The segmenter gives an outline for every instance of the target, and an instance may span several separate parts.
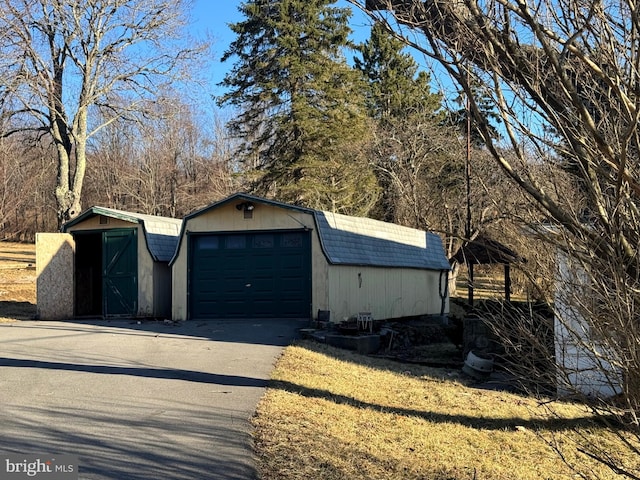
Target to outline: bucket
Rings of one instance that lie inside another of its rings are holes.
[[[468,375],[476,379],[481,380],[488,378],[493,370],[494,360],[491,355],[471,350],[468,354],[463,366],[462,371]]]

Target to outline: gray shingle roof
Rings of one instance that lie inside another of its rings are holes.
[[[436,270],[446,270],[450,268],[440,237],[436,234],[366,218],[354,217],[315,210],[263,198],[243,193],[238,193],[191,213],[185,217],[185,221],[226,204],[243,200],[303,212],[314,216],[323,251],[328,261],[332,264],[414,268]]]
[[[331,264],[368,265],[386,267],[403,267],[442,270],[449,270],[449,266],[440,237],[436,234],[366,218],[354,217],[328,212],[316,211],[315,218],[324,252]]]
[[[133,223],[137,223],[142,225],[147,247],[155,261],[168,262],[174,254],[179,238],[182,220],[166,217],[157,216],[124,211],[102,207],[91,207],[75,219],[67,223],[63,227],[63,231],[67,231],[68,228],[93,216],[98,215],[114,218]]]

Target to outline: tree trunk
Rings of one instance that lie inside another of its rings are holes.
[[[81,202],[81,196],[86,167],[86,135],[79,134],[76,142],[74,151],[70,145],[68,147],[62,142],[57,141],[58,169],[57,181],[55,192],[57,211],[58,228],[60,229],[64,224],[78,216],[81,212],[82,207]],[[75,162],[73,174],[71,174],[71,161],[72,152],[75,153]]]
[[[58,184],[56,187],[56,193],[55,193],[57,208],[57,212],[58,228],[61,229],[63,224],[77,217],[81,211],[81,202],[80,197],[75,195],[73,191],[67,188],[65,189]]]

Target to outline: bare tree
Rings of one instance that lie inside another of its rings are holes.
[[[55,228],[55,214],[51,208],[51,192],[54,186],[55,180],[53,170],[54,165],[51,154],[51,145],[36,145],[27,135],[21,135],[10,138],[0,138],[0,239],[11,239],[23,241],[33,241],[35,237],[35,232]]]
[[[28,193],[31,187],[32,180],[24,165],[25,159],[24,155],[15,155],[22,149],[13,143],[0,140],[0,230],[3,238],[19,237],[24,231],[17,229],[18,219],[18,212],[20,212],[20,221],[30,199]]]
[[[397,119],[377,129],[372,156],[385,189],[385,219],[407,226],[434,231],[444,236],[446,252],[452,263],[449,286],[450,293],[454,294],[460,266],[453,257],[464,243],[475,240],[480,234],[491,236],[492,232],[500,232],[503,239],[506,225],[518,220],[519,211],[526,202],[521,196],[513,195],[503,172],[496,169],[489,154],[485,151],[472,145],[469,152],[473,165],[470,175],[470,185],[467,191],[466,165],[467,143],[464,133],[455,127],[443,125],[441,119],[416,114]],[[467,211],[470,216],[470,227],[467,233]]]
[[[49,137],[55,146],[58,160],[55,194],[59,224],[80,214],[82,191],[86,168],[87,140],[115,118],[141,113],[164,83],[186,80],[189,72],[188,66],[205,51],[205,45],[188,38],[185,31],[188,0],[0,0],[0,78],[4,79],[0,91],[8,117],[9,128],[6,135],[25,130],[32,130]],[[98,119],[95,113],[96,107],[109,114]]]
[[[145,213],[176,217],[180,217],[201,206],[228,195],[238,187],[240,175],[234,175],[232,164],[231,143],[221,122],[181,99],[169,94],[158,96],[151,114],[142,122],[134,122],[124,119],[112,122],[93,138],[89,152],[92,161],[87,171],[88,187],[85,192],[87,201],[114,208],[129,209]]]
[[[553,376],[554,383],[577,394],[591,393],[597,399],[595,411],[603,418],[616,418],[612,430],[625,425],[624,445],[637,454],[640,446],[640,346],[639,317],[636,306],[640,300],[640,180],[640,135],[638,130],[640,66],[640,11],[635,3],[627,0],[539,0],[452,0],[350,0],[435,61],[470,97],[470,109],[490,154],[510,179],[531,199],[545,222],[529,225],[528,231],[557,248],[556,272],[555,317],[555,352],[547,352],[558,367]],[[482,85],[502,122],[505,142],[496,141],[473,98],[471,85]],[[586,454],[596,457],[620,474],[639,479],[638,466],[618,462],[614,456],[585,449]],[[597,373],[591,383],[604,383],[609,387],[587,393],[579,378],[589,370]],[[571,353],[563,357],[559,338]]]

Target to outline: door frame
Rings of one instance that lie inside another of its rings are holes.
[[[133,317],[138,314],[139,292],[139,278],[138,265],[139,261],[138,242],[138,227],[124,228],[80,230],[70,231],[76,246],[76,251],[74,255],[73,275],[74,291],[74,300],[73,305],[74,317],[92,317],[97,316],[101,318]],[[115,314],[109,313],[107,298],[107,286],[106,263],[108,262],[106,248],[106,239],[109,233],[117,234],[121,234],[126,232],[131,234],[131,240],[125,249],[131,249],[134,254],[134,266],[131,273],[133,273],[133,285],[132,289],[135,293],[132,310],[126,313],[121,313]],[[95,252],[95,255],[99,255],[100,271],[100,287],[94,286],[94,291],[99,288],[101,297],[100,304],[100,313],[95,313],[78,315],[78,299],[76,298],[78,277],[77,276],[78,265],[77,261],[77,245],[82,242],[82,236],[100,235],[100,252]]]
[[[307,267],[308,275],[308,308],[307,316],[302,318],[312,318],[313,286],[313,247],[312,230],[305,228],[294,228],[292,229],[283,229],[235,230],[213,231],[186,231],[187,241],[187,272],[186,305],[186,319],[192,320],[191,312],[192,308],[191,301],[192,269],[192,265],[194,258],[193,248],[194,238],[202,236],[220,236],[238,234],[251,234],[272,233],[276,234],[283,233],[304,233],[307,239],[308,255],[308,263]]]

